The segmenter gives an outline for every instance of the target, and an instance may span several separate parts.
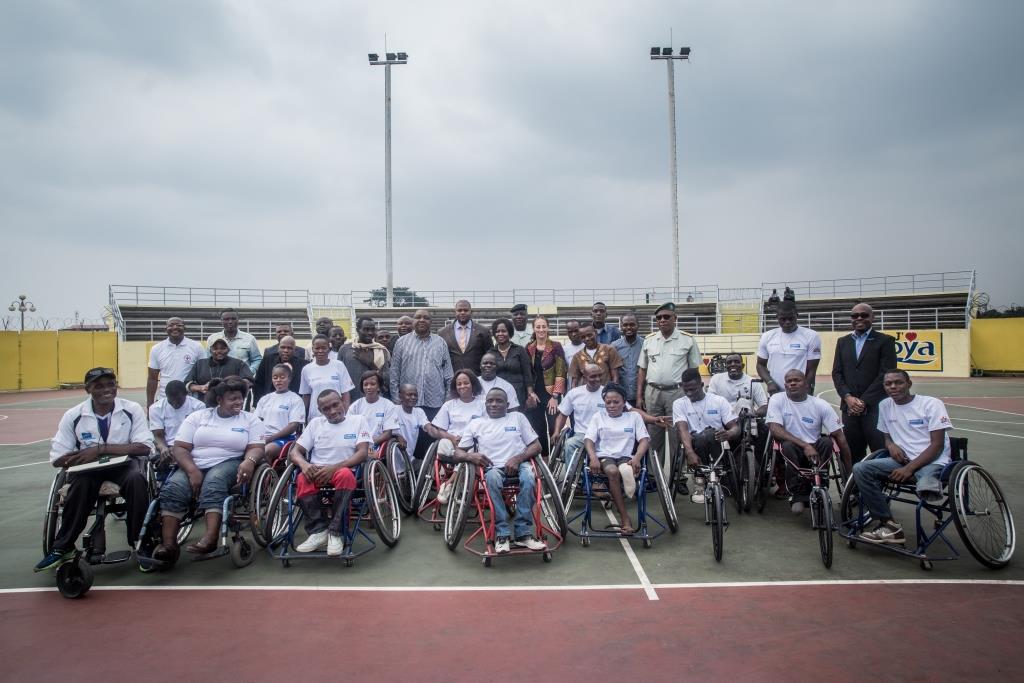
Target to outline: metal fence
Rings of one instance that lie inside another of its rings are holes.
[[[903,330],[914,329],[965,329],[963,311],[958,307],[934,308],[913,308],[876,310],[874,326],[879,329]],[[851,327],[849,311],[800,311],[797,316],[797,320],[800,325],[819,331],[849,331]],[[767,330],[777,326],[777,320],[774,314],[762,314],[761,318],[762,330]]]
[[[677,297],[673,288],[576,288],[569,289],[537,288],[493,290],[416,290],[408,295],[396,293],[393,307],[453,307],[459,300],[466,299],[476,308],[510,306],[516,304],[570,306],[589,306],[598,301],[610,305],[630,305],[659,304],[668,300],[712,303],[718,301],[718,289],[716,285],[681,286]],[[353,290],[350,300],[357,307],[383,307],[386,302],[380,290]]]
[[[310,296],[308,290],[174,287],[125,285],[109,285],[111,304],[139,306],[172,306],[205,307],[231,306],[244,307],[296,307],[307,308]]]
[[[875,277],[822,280],[796,280],[772,282],[762,282],[761,295],[766,300],[774,289],[781,298],[786,287],[790,287],[798,299],[857,297],[871,295],[893,295],[972,291],[976,271],[970,270],[931,273],[879,276]]]

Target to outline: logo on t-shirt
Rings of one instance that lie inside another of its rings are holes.
[[[336,374],[332,374],[334,375],[331,375],[330,379],[336,381],[340,381],[340,375]]]
[[[83,432],[81,435],[82,439],[90,439],[94,438],[91,432]]]
[[[188,354],[187,353],[184,357],[184,361],[187,363],[192,363],[193,361],[192,357]]]
[[[236,427],[230,429],[232,430],[230,431],[243,433],[247,431],[247,428]]]
[[[516,426],[508,426],[504,428],[505,433],[506,432],[514,432],[518,431]]]
[[[789,348],[798,350],[802,348],[802,344],[798,343],[789,343]]]
[[[285,411],[289,410],[290,406],[287,404],[282,404],[278,406],[280,410],[285,410]]]
[[[343,438],[347,440],[352,440],[356,439],[356,434],[354,433],[350,433],[348,434],[344,434]]]
[[[384,417],[384,412],[379,412],[374,414],[377,417]]]
[[[804,416],[800,418],[802,419],[800,420],[808,424],[813,424],[814,422],[813,418]]]
[[[916,418],[908,420],[911,426],[924,426],[927,422],[922,418]]]
[[[622,430],[626,433],[630,433],[634,432],[634,429],[631,427],[627,427]]]
[[[718,415],[719,411],[716,409],[709,409],[707,412],[708,415]]]

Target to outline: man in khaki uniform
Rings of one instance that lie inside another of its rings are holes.
[[[667,416],[671,420],[673,402],[684,395],[681,385],[682,372],[689,368],[700,368],[702,357],[697,344],[691,335],[676,329],[676,319],[675,304],[670,302],[657,307],[655,314],[658,330],[645,337],[637,362],[638,368],[636,389],[637,407],[656,417]],[[661,424],[652,424],[649,428],[652,449],[656,450],[663,464],[668,464],[677,447],[675,435],[669,430],[669,451],[664,449],[666,429]]]

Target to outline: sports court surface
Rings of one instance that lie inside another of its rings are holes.
[[[862,546],[850,550],[838,537],[832,569],[823,568],[808,516],[793,517],[784,501],[770,500],[764,514],[739,515],[730,504],[723,562],[715,563],[702,507],[678,498],[679,534],[658,538],[652,547],[597,539],[586,549],[572,535],[548,565],[538,557],[497,558],[490,569],[464,550],[449,552],[430,524],[404,517],[400,543],[390,551],[381,546],[346,569],[338,562],[298,562],[286,569],[262,552],[248,569],[235,569],[227,558],[193,564],[185,557],[171,573],[143,575],[130,563],[96,568],[95,587],[82,601],[65,600],[55,591],[52,573],[33,574],[31,568],[41,556],[43,509],[54,470],[47,463],[49,439],[63,410],[86,398],[84,391],[0,394],[0,650],[9,680],[106,679],[140,676],[147,680],[265,680],[286,675],[316,680],[353,675],[421,680],[633,678],[674,681],[725,675],[747,680],[848,680],[896,677],[906,680],[1013,679],[1024,663],[1018,635],[1024,630],[1024,559],[1019,555],[1003,571],[986,570],[968,554],[924,572],[916,561]],[[1008,497],[1019,531],[1024,507],[1024,379],[915,380],[914,392],[943,397],[958,435],[970,438],[969,455],[992,473]],[[110,548],[124,547],[121,522],[108,522]],[[828,401],[838,402],[827,379],[819,378],[817,392]],[[894,507],[912,535],[911,508]],[[123,390],[120,396],[143,402],[142,391]]]

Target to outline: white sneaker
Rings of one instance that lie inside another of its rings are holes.
[[[325,530],[317,533],[310,534],[306,541],[296,547],[296,551],[302,553],[307,553],[319,550],[328,544],[328,532]]]
[[[511,548],[510,545],[510,541],[509,537],[501,537],[497,539],[495,546],[495,552],[499,554],[509,553]]]
[[[705,496],[702,488],[690,495],[691,503],[704,504],[705,502]]]
[[[547,549],[547,544],[531,535],[519,538],[514,541],[514,545],[518,547],[523,547],[533,551],[541,551]]]
[[[337,557],[342,554],[344,546],[342,535],[330,534],[328,535],[327,550],[327,555],[331,557]]]
[[[438,502],[443,505],[447,503],[453,490],[454,484],[451,477],[440,486],[436,499]]]

